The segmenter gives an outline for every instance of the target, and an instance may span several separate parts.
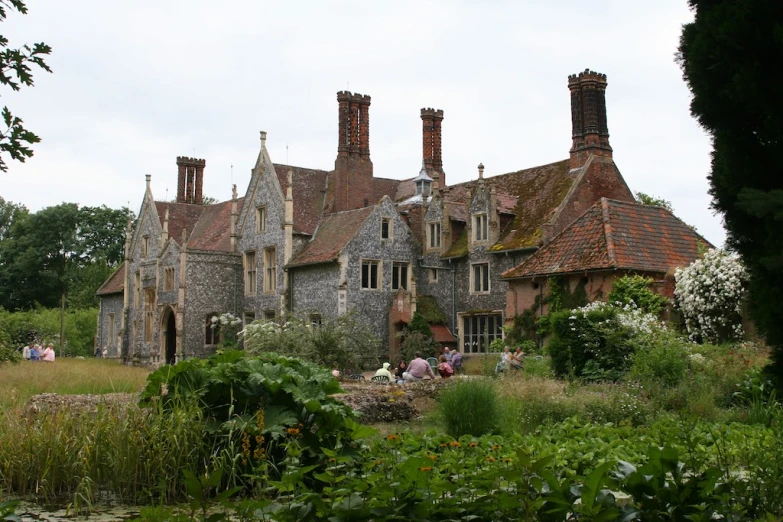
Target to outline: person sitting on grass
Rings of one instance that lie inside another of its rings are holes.
[[[522,350],[521,346],[517,346],[515,352],[511,355],[510,360],[511,367],[519,370],[523,369],[524,363],[524,354]]]
[[[377,370],[374,376],[382,376],[387,378],[389,382],[393,382],[394,380],[392,375],[390,371],[389,372],[390,363],[386,362],[384,362],[381,368]]]
[[[434,373],[428,362],[421,358],[421,353],[416,352],[412,361],[408,365],[407,371],[403,373],[403,380],[407,382],[422,381],[425,375],[429,375],[431,379],[435,379]]]
[[[396,369],[394,373],[396,383],[399,384],[405,383],[404,382],[403,374],[407,371],[407,365],[404,360],[400,360]]]
[[[451,366],[448,362],[446,355],[441,355],[439,359],[438,371],[439,371],[441,377],[444,379],[450,378],[453,375],[454,371]]]

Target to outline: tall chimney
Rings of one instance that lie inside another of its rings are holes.
[[[203,172],[205,165],[205,160],[187,157],[177,157],[176,162],[178,169],[177,198],[176,203],[203,204]]]
[[[612,157],[612,149],[609,143],[609,135],[607,123],[605,95],[607,83],[605,75],[587,69],[577,75],[570,75],[568,79],[568,85],[571,95],[572,133],[572,146],[570,150],[570,168],[580,168],[587,160],[590,154],[610,158]]]
[[[334,171],[329,174],[329,196],[325,207],[329,213],[360,208],[367,205],[363,201],[375,197],[371,182],[373,167],[370,157],[369,134],[369,109],[371,102],[371,96],[341,90],[337,93],[338,109],[338,148]]]
[[[431,108],[421,108],[422,128],[423,152],[423,161],[428,174],[439,187],[445,187],[445,174],[443,170],[442,153],[442,144],[441,125],[444,115],[443,110],[438,110]]]

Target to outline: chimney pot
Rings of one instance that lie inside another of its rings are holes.
[[[478,165],[479,179],[483,179],[484,170],[484,166],[482,162]]]

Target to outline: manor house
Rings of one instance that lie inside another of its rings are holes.
[[[98,292],[101,301],[97,340],[113,356],[155,365],[211,353],[220,341],[221,330],[211,327],[213,317],[227,311],[241,318],[245,324],[257,319],[275,320],[291,312],[318,322],[351,311],[374,330],[392,359],[399,350],[399,334],[417,310],[427,319],[437,340],[469,354],[484,352],[492,341],[503,336],[502,326],[535,303],[552,275],[566,275],[585,288],[590,300],[604,297],[614,277],[627,272],[643,272],[663,283],[673,268],[695,260],[700,236],[666,210],[638,205],[613,160],[607,124],[604,75],[588,70],[568,78],[572,119],[571,149],[563,161],[486,177],[481,163],[474,181],[449,185],[442,157],[443,110],[422,108],[422,163],[417,175],[401,180],[374,177],[370,149],[370,96],[337,92],[338,123],[336,160],[332,169],[305,168],[274,163],[266,147],[267,133],[261,132],[259,153],[243,197],[234,188],[232,200],[212,205],[203,204],[204,159],[177,157],[177,198],[172,202],[154,200],[149,177],[136,226],[127,230],[124,262]]]

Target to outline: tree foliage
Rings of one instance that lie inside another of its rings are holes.
[[[29,87],[33,85],[32,66],[38,67],[48,72],[52,71],[43,59],[51,53],[51,46],[41,42],[16,48],[9,47],[9,40],[0,34],[0,84],[7,86],[18,92],[23,85]],[[29,145],[40,142],[40,137],[25,128],[22,119],[12,114],[6,105],[1,112],[4,126],[0,130],[0,170],[6,172],[8,167],[2,155],[7,154],[11,159],[23,162],[34,154]],[[5,21],[9,11],[17,11],[22,14],[27,14],[27,8],[23,0],[0,0],[0,22]]]
[[[689,0],[696,19],[683,27],[678,58],[685,79],[692,93],[691,112],[713,138],[712,168],[709,176],[714,208],[724,216],[728,245],[741,255],[750,275],[750,307],[755,324],[773,347],[774,370],[779,376],[783,375],[783,283],[783,145],[783,3],[773,0],[722,1]]]
[[[644,312],[657,316],[663,311],[668,301],[666,298],[655,292],[651,289],[654,282],[651,278],[638,275],[626,275],[613,282],[612,289],[607,298],[609,303],[619,303],[623,305],[632,304],[639,308]]]
[[[635,192],[635,198],[638,203],[644,205],[661,207],[673,213],[673,208],[671,202],[667,200],[653,196],[647,194],[642,192]]]
[[[68,305],[80,308],[97,306],[95,292],[122,260],[126,220],[133,216],[128,209],[111,209],[107,207],[79,207],[72,202],[45,208],[35,213],[28,213],[24,207],[0,201],[0,224],[0,306],[10,310],[29,309],[38,304],[45,307],[57,307],[64,292],[68,297]]]

